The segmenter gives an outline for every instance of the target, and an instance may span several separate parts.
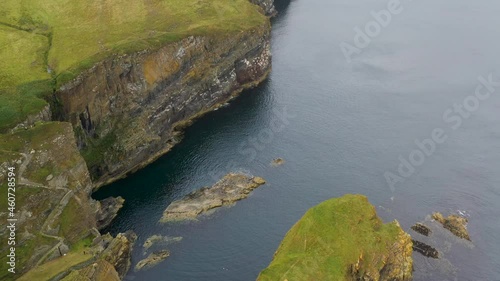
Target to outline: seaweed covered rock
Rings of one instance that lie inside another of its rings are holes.
[[[413,246],[413,250],[414,250],[419,253],[426,257],[435,258],[435,259],[439,258],[439,254],[438,250],[431,246],[422,242],[416,240],[412,240]]]
[[[158,264],[164,260],[170,255],[169,251],[165,250],[160,251],[152,253],[146,258],[138,262],[136,266],[135,267],[135,271],[137,271],[150,268]]]
[[[430,228],[421,223],[417,223],[411,227],[411,229],[420,234],[421,234],[425,236],[429,236],[430,235],[432,231],[431,232]]]
[[[263,270],[258,277],[258,281],[311,280],[387,280],[395,281],[411,280],[413,263],[412,256],[412,242],[410,236],[402,230],[397,221],[384,224],[377,215],[374,207],[370,204],[365,196],[359,195],[345,195],[345,196],[328,200],[310,209],[288,232],[277,251],[269,267]]]

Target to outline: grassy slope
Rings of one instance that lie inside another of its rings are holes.
[[[282,242],[270,266],[261,272],[258,279],[262,281],[267,280],[277,281],[290,280],[312,281],[319,280],[351,280],[346,278],[351,265],[356,263],[362,253],[364,261],[376,260],[376,256],[387,254],[387,245],[393,243],[396,239],[399,227],[394,223],[383,224],[377,216],[374,208],[363,195],[347,195],[343,197],[328,200],[310,209],[290,230]]]
[[[45,105],[43,101],[33,97],[34,91],[41,87],[30,87],[29,82],[41,80],[51,82],[51,75],[46,70],[50,69],[59,86],[65,83],[96,62],[112,54],[121,54],[151,48],[156,48],[166,43],[191,35],[215,34],[248,30],[264,23],[267,19],[247,0],[115,0],[111,1],[91,0],[4,0],[0,6],[0,61],[3,65],[0,69],[0,131],[5,130]]]
[[[0,130],[11,127],[24,120],[27,115],[36,113],[47,104],[44,100],[39,98],[48,88],[50,94],[50,75],[47,73],[45,65],[45,53],[48,49],[48,42],[47,37],[40,35],[0,25],[0,60],[1,64],[0,71]]]

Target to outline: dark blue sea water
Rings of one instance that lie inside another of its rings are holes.
[[[415,252],[415,280],[500,280],[500,84],[479,82],[478,77],[500,81],[500,2],[491,0],[472,1],[460,0],[401,0],[390,15],[378,12],[398,3],[384,0],[296,0],[278,2],[279,16],[274,20],[272,37],[273,69],[269,79],[258,88],[245,92],[228,106],[204,116],[187,129],[184,140],[169,153],[144,169],[97,192],[95,198],[121,195],[127,202],[109,229],[113,234],[131,229],[139,235],[132,259],[133,265],[143,258],[142,243],[153,234],[184,237],[181,242],[168,245],[171,255],[166,261],[147,271],[128,273],[127,280],[167,280],[184,281],[255,280],[259,272],[267,266],[285,233],[309,208],[322,201],[348,193],[361,193],[367,195],[385,221],[398,220],[405,229],[435,211],[446,213],[461,212],[469,218],[470,244],[442,234],[437,242],[442,249],[442,260],[427,260]],[[249,198],[195,222],[176,224],[159,224],[158,220],[169,203],[198,188],[213,184],[217,178],[230,171],[245,171],[265,178],[269,182],[255,191]],[[363,31],[367,25],[372,36],[359,44],[355,45],[356,27]],[[340,44],[357,48],[348,62]],[[385,17],[383,25],[374,26],[372,11]],[[277,157],[285,158],[286,164],[273,168],[269,163]],[[387,182],[385,174],[397,180],[392,188]],[[416,141],[428,145],[418,153]],[[428,144],[433,136],[442,143]],[[398,172],[398,165],[403,165],[402,173]]]

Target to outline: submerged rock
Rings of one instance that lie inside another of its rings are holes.
[[[122,197],[111,197],[98,201],[97,206],[98,210],[96,214],[97,224],[97,229],[101,230],[102,229],[108,226],[111,222],[116,216],[119,210],[122,208],[125,201]]]
[[[120,233],[114,238],[113,238],[105,250],[101,254],[100,258],[110,263],[116,270],[121,280],[125,276],[131,265],[131,254],[133,246],[138,236],[132,231],[128,231],[124,233]]]
[[[439,258],[439,252],[434,248],[422,242],[414,240],[412,240],[413,244],[413,250],[417,251],[418,252],[427,257],[435,258],[435,259]]]
[[[138,262],[136,266],[135,267],[135,271],[138,271],[144,269],[150,268],[156,265],[167,258],[170,254],[167,250],[161,250],[163,251],[156,252],[151,254],[146,258]]]
[[[275,166],[279,166],[283,164],[284,164],[285,160],[282,158],[275,158],[271,163],[271,165],[277,167]]]
[[[414,230],[414,231],[421,234],[428,237],[431,232],[430,228],[420,223],[417,223],[410,228]]]
[[[413,264],[412,253],[412,242],[410,236],[402,230],[397,221],[384,224],[377,215],[374,207],[370,204],[365,196],[359,195],[345,195],[345,196],[328,200],[312,208],[290,229],[276,252],[270,266],[260,273],[257,281],[310,280],[325,280],[346,281],[350,280],[391,281],[411,280]]]
[[[199,215],[215,208],[231,204],[237,201],[248,197],[252,190],[265,183],[264,178],[250,176],[238,173],[229,173],[211,187],[206,187],[196,191],[184,197],[183,199],[175,201],[169,205],[164,212],[160,222],[176,221],[194,219]]]
[[[443,225],[443,227],[447,229],[455,235],[455,236],[471,241],[469,234],[467,230],[467,226],[468,220],[465,218],[454,214],[450,215],[446,218],[441,214],[441,213],[437,212],[432,215],[433,220],[434,219]]]

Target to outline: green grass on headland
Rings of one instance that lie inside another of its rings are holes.
[[[360,258],[371,265],[362,268],[382,268],[384,264],[376,264],[382,262],[380,257],[389,255],[388,245],[392,245],[397,239],[400,228],[396,223],[383,224],[381,220],[377,217],[375,209],[363,195],[346,195],[345,196],[328,200],[310,209],[290,230],[285,237],[276,253],[274,258],[269,267],[262,271],[257,280],[262,281],[271,281],[296,280],[305,281],[328,280],[354,280],[348,275],[350,266],[356,264]]]
[[[43,98],[44,94],[51,93],[51,83],[50,76],[46,69],[45,57],[48,49],[48,41],[47,37],[5,26],[0,25],[0,132],[21,122],[29,115],[39,112],[46,104]]]
[[[110,1],[90,0],[4,0],[0,7],[0,132],[4,131],[45,106],[45,102],[40,97],[75,77],[83,70],[89,68],[95,63],[111,55],[129,53],[140,50],[157,48],[166,43],[178,40],[187,36],[236,32],[254,28],[265,23],[267,19],[259,13],[258,8],[246,0],[117,0]]]

